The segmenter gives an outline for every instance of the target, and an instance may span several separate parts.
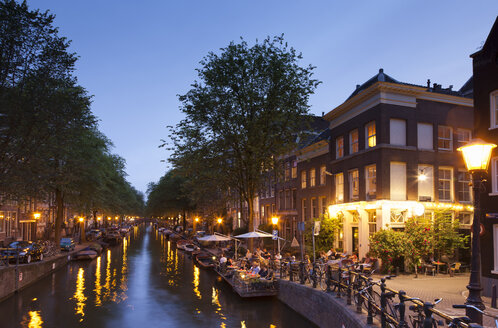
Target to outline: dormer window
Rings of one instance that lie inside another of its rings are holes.
[[[490,95],[490,127],[491,129],[498,128],[498,90],[494,90]]]

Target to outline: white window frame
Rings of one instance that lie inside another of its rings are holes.
[[[343,172],[342,172],[335,174],[335,199],[336,203],[343,203],[344,201],[344,176]]]
[[[319,206],[318,208],[318,198],[314,197],[312,197],[310,202],[311,212],[311,218],[318,218],[319,214],[318,213]]]
[[[438,201],[440,202],[453,202],[454,200],[454,186],[453,168],[451,167],[446,167],[440,166],[442,167],[438,167],[438,185],[437,183]],[[441,199],[440,196],[440,182],[441,180],[448,181],[447,179],[442,179],[441,176],[441,170],[446,170],[450,171],[449,188],[450,186],[449,191],[450,199]]]
[[[297,161],[293,160],[295,161],[292,161],[291,174],[291,178],[293,179],[297,178]]]
[[[498,90],[496,90],[490,93],[490,129],[494,129],[498,128],[497,119],[498,121]]]
[[[342,136],[340,136],[336,138],[336,159],[341,158],[344,156],[344,137]],[[339,144],[339,139],[342,142],[340,143]]]
[[[498,156],[492,158],[490,162],[491,166],[490,175],[491,173],[491,181],[492,189],[490,194],[488,195],[493,196],[498,196]]]
[[[465,145],[470,142],[470,141],[472,138],[472,131],[469,129],[457,128],[457,147],[460,147]],[[463,137],[466,136],[467,136],[467,138]]]
[[[452,151],[453,149],[453,131],[452,127],[443,125],[438,125],[438,150],[448,151]],[[444,138],[440,136],[440,129],[449,129],[449,138]],[[447,141],[449,141],[449,148],[441,147],[440,148],[439,142],[440,140]]]
[[[309,186],[311,187],[315,187],[316,185],[316,170],[317,169],[313,168],[311,170],[310,168],[309,181]]]
[[[494,263],[494,270],[491,271],[491,273],[496,274],[498,274],[498,224],[494,224],[493,227],[493,243]]]
[[[304,170],[302,171],[301,172],[301,189],[306,189],[307,185],[307,172],[308,171]]]
[[[376,123],[375,121],[371,121],[365,125],[365,149],[375,147],[377,144]],[[373,144],[371,146],[369,142],[370,138],[371,139],[373,140]],[[370,126],[371,127],[373,126],[373,133],[371,133],[372,131],[369,131]]]
[[[350,131],[349,136],[349,154],[351,154],[355,153],[359,151],[359,133],[358,129],[353,129],[355,130]],[[353,135],[356,134],[356,138],[354,139],[353,140]]]
[[[366,200],[372,200],[377,198],[377,194],[376,171],[376,164],[372,164],[365,167],[365,186]],[[371,167],[375,169],[375,175],[370,175],[370,171]],[[375,186],[375,190],[370,190],[369,188],[370,184],[376,185]],[[373,183],[369,183],[370,179],[375,181]],[[374,195],[376,196],[374,198],[373,194]],[[371,194],[373,195],[368,195]]]
[[[359,199],[359,170],[357,169],[353,169],[348,172],[349,192],[349,197],[350,201],[358,201]],[[353,193],[354,189],[356,189],[356,193],[355,197],[353,197]],[[355,178],[354,174],[355,175],[357,176]]]
[[[425,197],[429,196],[431,198],[430,201],[434,201],[435,200],[434,187],[434,168],[432,165],[424,164],[418,164],[418,174],[417,178],[418,182],[418,199],[420,202],[420,197]],[[430,194],[422,193],[421,190],[427,188],[425,187],[429,187],[430,191]],[[426,176],[425,180],[420,180],[419,175],[423,174]]]
[[[458,197],[458,201],[462,203],[472,203],[473,200],[472,195],[472,190],[470,185],[471,181],[471,177],[467,170],[465,169],[459,169],[457,173],[457,184],[458,188],[457,189]],[[461,192],[462,188],[465,184],[469,195],[469,200],[462,200],[462,197],[461,197],[463,193]],[[468,175],[468,180],[461,180],[460,178],[460,174],[462,173]]]

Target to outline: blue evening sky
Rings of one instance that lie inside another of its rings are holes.
[[[210,51],[216,51],[242,35],[248,42],[283,33],[288,43],[304,55],[302,63],[316,65],[316,77],[323,82],[311,98],[311,112],[318,115],[329,111],[343,102],[356,87],[384,68],[385,73],[400,81],[425,85],[427,78],[446,87],[451,84],[457,89],[471,76],[472,66],[469,55],[477,50],[485,40],[498,13],[498,0],[478,1],[420,1],[397,0],[387,1],[335,1],[185,0],[170,1],[166,0],[27,0],[31,8],[48,9],[56,15],[55,25],[59,27],[61,34],[72,40],[72,50],[78,53],[77,75],[80,83],[94,96],[92,109],[100,119],[101,130],[115,143],[114,152],[126,158],[128,179],[138,190],[145,191],[148,182],[156,181],[164,174],[168,164],[160,161],[168,158],[168,153],[158,146],[168,133],[166,126],[176,124],[181,118],[177,94],[184,94],[196,78],[195,69],[202,58]]]

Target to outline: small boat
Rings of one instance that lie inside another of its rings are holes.
[[[191,253],[195,251],[199,250],[199,247],[195,245],[191,244],[185,244],[184,246],[183,244],[181,248],[185,251],[189,253]]]
[[[214,263],[212,257],[202,257],[197,256],[195,259],[198,265],[201,267],[206,269],[215,267],[214,266]]]
[[[91,249],[87,248],[86,248],[82,250],[77,252],[78,253],[73,254],[72,259],[75,260],[93,260],[96,256],[97,258],[97,252]]]
[[[268,280],[266,279],[256,277],[249,279],[242,273],[235,271],[230,272],[227,270],[220,271],[219,268],[215,268],[215,270],[232,288],[239,296],[243,298],[260,297],[267,297],[274,296],[278,294],[278,287],[276,283],[275,279]]]

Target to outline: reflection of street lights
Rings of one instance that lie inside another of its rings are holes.
[[[471,273],[468,287],[469,293],[467,298],[465,304],[471,305],[483,310],[485,307],[481,298],[480,269],[480,218],[481,214],[480,201],[481,186],[485,180],[492,150],[497,145],[488,143],[480,139],[475,139],[466,145],[456,149],[462,152],[467,169],[472,176],[472,186],[474,197],[474,216],[472,226],[471,266]],[[474,309],[466,308],[466,315],[470,318],[472,322],[478,323],[482,325],[482,314]]]

